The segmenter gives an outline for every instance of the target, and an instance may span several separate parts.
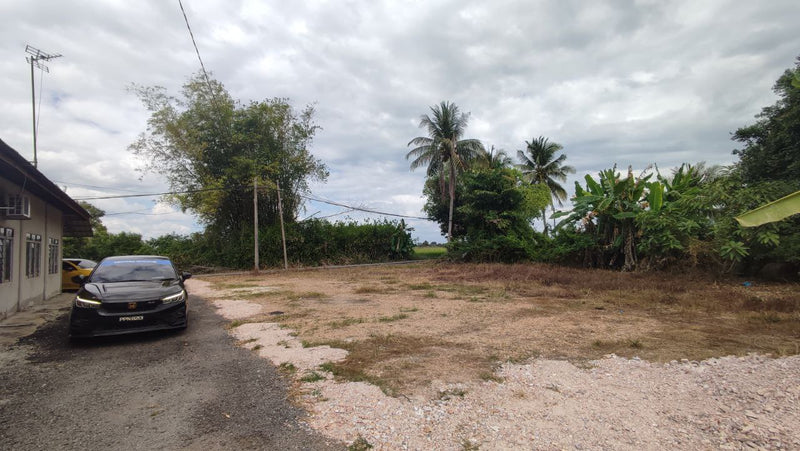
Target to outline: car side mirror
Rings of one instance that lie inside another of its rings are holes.
[[[86,282],[87,276],[83,275],[76,275],[71,278],[71,280],[75,283],[80,285],[84,285]]]
[[[184,281],[192,277],[191,273],[185,272],[183,272],[181,276],[182,281]]]

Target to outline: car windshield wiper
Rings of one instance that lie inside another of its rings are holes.
[[[158,281],[165,281],[176,280],[176,278],[174,277],[154,277],[149,280]]]

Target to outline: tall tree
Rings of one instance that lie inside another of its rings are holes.
[[[744,149],[733,150],[740,158],[738,165],[742,172],[744,180],[748,184],[770,180],[784,180],[796,183],[800,178],[800,82],[800,56],[794,69],[787,69],[774,85],[773,91],[780,97],[774,105],[763,108],[761,113],[757,115],[758,121],[754,124],[740,128],[734,133],[732,139],[744,143]]]
[[[285,216],[293,219],[301,205],[301,194],[307,191],[309,180],[323,180],[328,176],[324,164],[312,156],[308,148],[317,129],[312,121],[314,108],[308,107],[297,114],[286,99],[276,98],[242,105],[231,98],[221,83],[195,76],[184,87],[180,98],[169,96],[163,88],[134,86],[133,90],[151,113],[146,130],[130,147],[131,152],[143,158],[145,171],[156,172],[165,176],[172,190],[181,193],[170,196],[168,200],[184,209],[194,211],[211,232],[235,239],[253,226],[253,178],[258,178],[258,185],[267,189],[259,189],[259,224],[276,223],[278,213],[275,181],[279,182],[282,191]]]
[[[521,163],[519,167],[528,182],[532,184],[542,184],[548,187],[551,193],[550,207],[555,213],[554,200],[561,206],[567,197],[567,192],[559,182],[565,182],[568,174],[575,173],[575,169],[571,166],[564,164],[567,154],[555,155],[564,148],[559,143],[551,142],[546,138],[541,136],[526,143],[526,150],[517,150],[517,155]],[[548,229],[546,214],[546,209],[542,209],[542,214],[545,234]]]
[[[503,149],[496,149],[492,145],[491,148],[488,152],[483,152],[479,159],[480,166],[490,169],[497,169],[510,168],[514,167],[513,161]]]
[[[427,165],[427,175],[438,177],[442,188],[447,177],[450,201],[448,219],[448,241],[452,240],[453,226],[453,213],[457,173],[464,170],[469,163],[480,156],[485,151],[480,141],[476,139],[462,139],[468,123],[469,115],[461,112],[456,104],[444,101],[439,104],[431,107],[432,117],[428,115],[422,115],[419,127],[427,130],[428,136],[417,137],[411,140],[407,146],[416,146],[406,154],[406,159],[412,159],[411,170]]]

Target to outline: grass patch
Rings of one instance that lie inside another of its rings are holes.
[[[278,367],[279,371],[285,374],[294,374],[297,370],[297,369],[292,363],[286,362],[282,362]]]
[[[311,372],[307,374],[300,378],[300,381],[308,383],[311,383],[326,379],[325,378],[325,377],[315,371],[311,371]]]
[[[315,300],[323,299],[328,297],[328,295],[324,293],[318,292],[304,292],[300,293],[287,293],[286,298],[290,301]]]
[[[484,381],[489,382],[489,381],[498,383],[502,383],[504,380],[503,378],[498,376],[492,371],[484,371],[479,374],[479,378]]]
[[[346,318],[342,320],[329,322],[328,325],[331,329],[340,329],[352,325],[364,323],[366,320],[363,318]]]
[[[400,312],[410,313],[413,312],[417,312],[419,309],[416,307],[407,308],[401,307],[400,310]]]
[[[251,283],[214,283],[215,288],[227,290],[259,287],[259,285]]]
[[[434,288],[434,287],[431,283],[425,282],[424,283],[406,284],[405,287],[411,290],[419,291],[420,290],[430,290]]]
[[[414,246],[414,252],[413,259],[425,260],[430,259],[436,259],[445,256],[447,253],[447,249],[443,246]]]
[[[463,398],[467,392],[460,388],[453,388],[438,392],[440,393],[438,397],[441,400],[448,400],[457,397]]]
[[[358,437],[354,440],[352,444],[347,447],[348,451],[366,451],[373,448],[373,447],[365,438],[358,434]]]
[[[369,294],[386,293],[392,291],[391,289],[382,287],[372,286],[361,286],[354,290],[354,293],[359,294]]]
[[[425,298],[438,298],[438,296],[435,291],[427,291],[424,295]]]
[[[379,368],[384,362],[397,361],[407,357],[421,355],[433,347],[449,346],[449,343],[424,337],[418,337],[390,334],[371,337],[366,340],[353,342],[331,341],[323,344],[347,350],[348,354],[344,360],[337,362],[327,362],[326,367],[333,374],[336,379],[354,382],[365,382],[378,386],[386,395],[395,396],[400,393],[404,385],[403,371],[380,371],[381,376],[377,376],[373,371]]]
[[[380,322],[385,322],[383,323],[397,321],[408,318],[410,316],[404,313],[400,313],[392,316],[387,316],[381,317],[377,320]]]

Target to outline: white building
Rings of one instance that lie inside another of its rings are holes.
[[[0,139],[0,319],[61,293],[61,263],[64,236],[83,237],[92,235],[89,213],[49,180],[22,156]]]

